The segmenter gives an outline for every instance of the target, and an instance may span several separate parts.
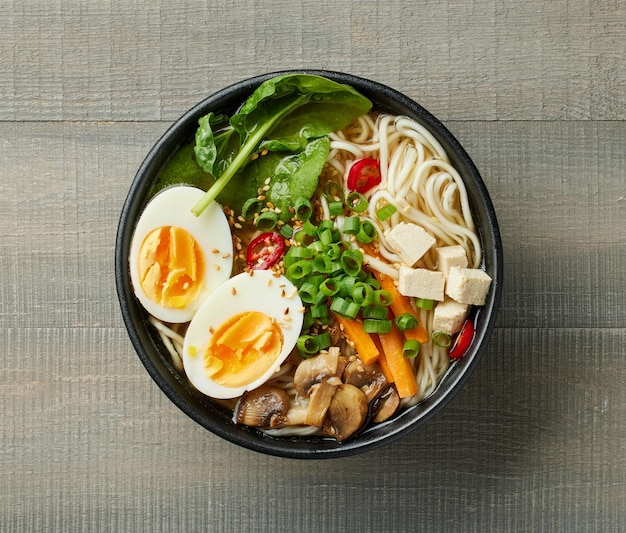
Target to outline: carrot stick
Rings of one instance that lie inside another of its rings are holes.
[[[409,298],[400,293],[392,278],[375,270],[374,275],[381,285],[381,288],[389,292],[392,296],[392,301],[390,307],[395,317],[405,313],[415,316],[416,312],[411,305]],[[405,338],[417,340],[421,345],[429,341],[429,336],[427,330],[419,324],[416,328],[404,331]]]
[[[382,351],[379,359],[384,360],[389,369],[399,395],[402,398],[413,396],[417,391],[417,385],[416,378],[409,362],[403,355],[403,350],[404,342],[402,334],[398,328],[393,325],[391,333],[379,334]]]
[[[370,365],[374,363],[378,360],[380,352],[369,333],[365,332],[362,325],[359,321],[346,318],[339,315],[335,315],[337,320],[348,338],[354,343],[358,356],[365,365]]]

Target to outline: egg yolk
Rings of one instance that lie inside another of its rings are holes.
[[[281,328],[270,316],[258,311],[246,311],[227,319],[213,334],[204,356],[205,370],[208,376],[218,384],[228,387],[239,387],[250,383],[262,376],[274,363],[282,351],[283,337]]]
[[[204,256],[200,247],[192,235],[184,229],[173,226],[164,226],[155,229],[146,236],[140,248],[138,266],[141,286],[146,296],[152,301],[164,307],[183,309],[196,298],[203,284],[205,268]]]

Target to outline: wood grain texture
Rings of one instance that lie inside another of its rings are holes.
[[[287,531],[291,532],[518,531],[624,531],[626,527],[626,290],[626,133],[625,110],[626,4],[622,1],[491,2],[484,0],[457,2],[291,2],[288,12],[275,0],[250,3],[183,1],[175,5],[109,0],[86,6],[82,1],[4,1],[0,9],[0,331],[0,531]],[[113,259],[118,217],[131,181],[148,150],[182,112],[212,92],[250,75],[292,67],[339,69],[387,83],[414,98],[446,122],[478,165],[496,206],[505,250],[504,293],[496,330],[480,365],[466,386],[437,417],[413,433],[379,450],[340,460],[305,462],[268,457],[231,445],[200,428],[167,400],[143,369],[124,330],[115,294]]]
[[[288,9],[275,0],[252,3],[217,0],[208,3],[196,0],[163,5],[113,0],[88,5],[74,0],[4,2],[0,8],[0,120],[172,120],[209,93],[252,75],[288,68],[322,68],[347,71],[400,88],[443,119],[486,120],[624,119],[626,115],[626,46],[623,29],[626,7],[624,1],[564,0],[549,2],[498,2],[479,0],[450,3],[419,1],[406,4],[398,0],[355,2],[324,0],[317,2],[291,2]]]

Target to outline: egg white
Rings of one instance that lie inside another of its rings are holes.
[[[265,271],[254,271],[253,275],[242,273],[230,279],[213,292],[200,308],[191,322],[185,336],[183,350],[183,362],[186,375],[194,386],[202,393],[213,398],[226,399],[238,397],[248,390],[253,390],[267,381],[278,370],[295,346],[302,329],[303,319],[303,305],[295,286],[283,276],[276,277],[270,270]],[[260,311],[275,319],[283,332],[283,344],[281,352],[271,367],[259,378],[241,387],[226,387],[217,383],[207,376],[204,365],[204,354],[212,336],[211,331],[217,330],[222,323],[230,317],[246,311]]]
[[[221,206],[215,202],[211,203],[203,213],[197,217],[190,210],[205,193],[198,188],[186,186],[175,186],[163,190],[153,197],[142,213],[137,223],[131,244],[129,259],[131,279],[135,295],[143,306],[150,314],[163,321],[173,323],[189,322],[200,306],[212,292],[230,277],[233,263],[233,249],[230,228]],[[145,294],[141,286],[138,268],[140,248],[147,235],[153,230],[164,226],[175,226],[184,229],[192,235],[204,254],[205,264],[204,283],[197,297],[184,308],[179,309],[163,306],[150,300]]]

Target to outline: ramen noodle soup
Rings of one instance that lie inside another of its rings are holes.
[[[151,199],[139,220],[131,246],[130,267],[135,294],[146,309],[177,370],[184,374],[196,389],[231,409],[233,422],[254,427],[273,436],[318,435],[343,441],[431,396],[455,359],[461,359],[473,342],[475,311],[484,304],[492,281],[482,267],[482,253],[463,180],[434,136],[414,119],[370,111],[324,137],[326,148],[311,194],[292,195],[293,202],[276,205],[271,194],[279,189],[272,177],[263,178],[257,171],[255,193],[231,206],[219,197],[198,215],[190,210],[206,192],[188,184],[169,185]],[[249,156],[263,168],[263,158],[272,158],[272,150],[260,149]],[[239,186],[232,180],[228,188]]]

